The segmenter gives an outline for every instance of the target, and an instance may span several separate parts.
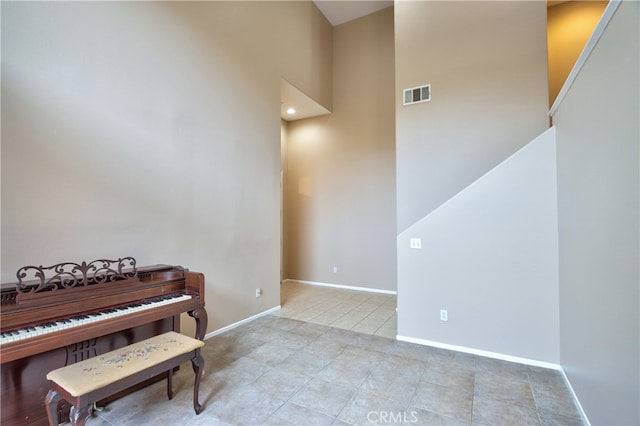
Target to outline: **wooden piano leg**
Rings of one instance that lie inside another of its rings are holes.
[[[59,424],[58,411],[58,405],[61,399],[61,395],[57,392],[53,390],[49,390],[45,399],[48,421],[50,426],[56,426]]]
[[[193,317],[196,321],[196,339],[200,340],[204,340],[204,335],[207,330],[207,323],[209,318],[207,312],[204,308],[197,308],[192,311],[189,311],[189,316]]]
[[[196,356],[192,360],[192,366],[195,374],[194,385],[194,394],[193,398],[194,408],[196,414],[200,414],[203,408],[199,401],[199,390],[200,380],[203,372],[204,366],[204,361],[199,348],[196,351]]]
[[[208,323],[208,314],[204,308],[200,307],[192,311],[189,311],[188,314],[195,319],[196,325],[196,333],[195,338],[199,340],[203,341]]]

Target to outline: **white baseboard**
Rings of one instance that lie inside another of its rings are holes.
[[[562,368],[561,372],[566,385],[570,391],[572,395],[573,399],[584,422],[588,426],[592,426],[585,412],[584,411],[582,406],[566,374]]]
[[[324,283],[312,281],[308,281],[295,279],[286,279],[281,282],[292,282],[310,285],[328,287],[350,290],[377,293],[395,295],[398,293],[396,291],[379,289],[364,287],[343,285],[328,283]]]
[[[512,362],[539,367],[544,368],[562,371],[561,365],[552,363],[514,356],[471,348],[432,341],[397,335],[396,340],[403,341],[428,346],[461,352]]]
[[[268,315],[281,309],[281,305],[279,305],[272,308],[242,320],[219,329],[212,332],[206,334],[204,338],[205,340],[225,332],[252,321],[258,318],[263,316]]]
[[[579,400],[572,386],[561,365],[503,354],[454,345],[446,344],[439,342],[432,341],[397,335],[396,340],[403,341],[423,345],[462,352],[507,361],[544,368],[556,370],[560,372],[566,385],[570,391],[574,401],[582,418],[586,425],[591,426],[591,424],[581,405]]]
[[[560,372],[576,404],[583,421],[589,426],[591,425],[569,380],[561,366],[562,365],[498,353],[471,348],[404,336],[397,335],[396,340],[427,346],[467,353],[501,360],[556,370]],[[209,333],[205,334],[205,340],[252,321],[263,316],[268,315],[281,309],[279,305],[255,315]],[[287,279],[283,281],[296,282],[305,284],[349,289],[351,290],[364,291],[389,294],[396,294],[396,292],[358,287],[343,286],[339,285]]]

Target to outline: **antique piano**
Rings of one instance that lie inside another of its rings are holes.
[[[196,338],[203,340],[207,324],[207,314],[204,308],[204,275],[176,266],[159,265],[137,268],[135,259],[128,257],[115,260],[98,260],[88,263],[62,263],[48,267],[25,266],[17,272],[18,283],[1,284],[0,301],[1,425],[16,425],[47,424],[44,401],[48,388],[47,373],[51,370],[95,356],[167,331],[180,331],[180,313],[188,313],[196,322]],[[62,415],[69,408],[61,406]]]

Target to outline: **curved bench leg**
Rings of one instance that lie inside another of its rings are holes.
[[[53,390],[49,390],[45,399],[48,420],[50,425],[59,425],[58,410],[58,405],[61,399],[62,399],[60,394]]]
[[[74,405],[71,406],[69,417],[72,425],[75,426],[84,426],[88,417],[92,412],[92,407],[93,403],[82,407],[78,408]]]
[[[195,374],[194,387],[194,395],[193,400],[195,413],[200,414],[203,408],[199,401],[199,390],[200,380],[203,372],[204,366],[204,362],[203,358],[200,353],[200,348],[196,352],[196,356],[191,360],[193,369]]]

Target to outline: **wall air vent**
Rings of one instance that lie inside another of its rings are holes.
[[[430,84],[426,85],[412,88],[404,89],[403,94],[403,105],[410,105],[423,102],[430,101],[431,99],[431,88]]]

